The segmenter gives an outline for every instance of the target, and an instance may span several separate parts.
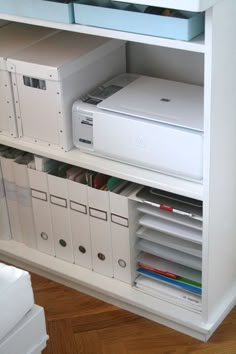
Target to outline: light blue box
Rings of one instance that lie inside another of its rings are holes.
[[[5,13],[13,15],[28,17],[49,21],[59,22],[66,23],[74,23],[73,5],[72,3],[68,4],[51,1],[43,0],[0,0],[0,13]]]
[[[141,5],[134,5],[127,3],[123,3],[113,2],[109,0],[81,0],[74,2],[74,9],[75,23],[79,24],[129,32],[168,38],[180,40],[190,40],[204,31],[204,13],[182,12],[189,18],[181,18],[144,13],[145,9],[149,6]]]

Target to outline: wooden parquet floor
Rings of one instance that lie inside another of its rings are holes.
[[[36,303],[44,307],[46,316],[47,331],[50,338],[43,354],[193,354],[236,354],[236,307],[230,314],[210,339],[208,343],[204,343],[175,331],[96,299],[37,275],[31,274]]]

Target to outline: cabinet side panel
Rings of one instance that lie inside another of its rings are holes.
[[[192,84],[203,85],[204,79],[204,54],[202,53],[191,52],[183,50],[179,50],[171,48],[166,48],[158,46],[129,42],[127,46],[127,64],[129,72],[135,72],[144,75],[152,76],[170,80],[178,81]]]
[[[205,68],[205,137],[204,170],[204,213],[203,252],[203,306],[206,319],[214,322],[226,315],[234,301],[235,294],[234,289],[236,282],[236,212],[235,202],[236,194],[236,140],[235,136],[236,128],[236,72],[235,68],[236,56],[235,28],[236,8],[235,0],[228,0],[217,4],[206,16],[206,45]]]

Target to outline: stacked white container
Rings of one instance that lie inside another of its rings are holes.
[[[23,140],[68,151],[72,146],[71,108],[74,100],[92,88],[113,76],[126,70],[126,62],[125,45],[123,41],[112,40],[105,38],[74,33],[61,32],[9,57],[7,66],[12,75],[12,81],[13,85],[19,135]]]
[[[3,135],[15,137],[17,136],[17,129],[14,102],[12,92],[11,75],[7,70],[7,66],[6,62],[7,58],[29,46],[59,31],[57,30],[41,27],[22,24],[12,23],[1,28],[0,31],[0,104],[1,108],[0,117],[0,134]]]

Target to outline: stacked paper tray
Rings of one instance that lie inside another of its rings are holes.
[[[0,0],[0,12],[20,16],[31,17],[44,20],[51,21],[66,23],[73,23],[74,18],[73,15],[73,4],[69,3],[69,4],[52,1],[42,0],[20,0],[22,1],[16,0]]]

